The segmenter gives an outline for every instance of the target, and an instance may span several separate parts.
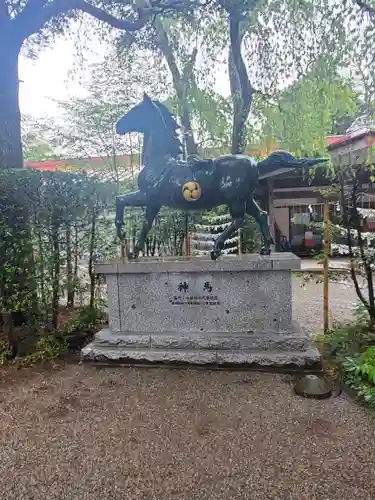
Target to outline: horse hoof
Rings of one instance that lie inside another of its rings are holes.
[[[132,252],[129,252],[127,258],[128,256],[128,260],[136,260],[138,259],[138,255]]]
[[[271,249],[269,248],[262,247],[260,251],[260,255],[267,255],[267,256],[271,255]]]
[[[211,260],[217,260],[217,258],[221,255],[221,251],[219,250],[212,250],[210,256],[211,254]]]

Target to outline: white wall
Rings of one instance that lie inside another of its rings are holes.
[[[277,224],[282,234],[284,234],[289,240],[289,207],[275,207],[274,210],[274,217]]]

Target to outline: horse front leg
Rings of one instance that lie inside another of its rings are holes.
[[[124,240],[127,235],[123,232],[124,220],[124,212],[126,206],[133,207],[142,207],[147,205],[146,197],[141,191],[136,191],[131,193],[116,196],[116,213],[115,222],[117,234],[120,240]]]
[[[159,206],[147,206],[146,210],[145,217],[138,240],[135,246],[133,258],[138,258],[139,252],[144,250],[145,243],[149,232],[152,227],[153,222],[161,207]]]
[[[271,245],[274,245],[274,241],[269,228],[268,221],[268,215],[266,211],[262,210],[252,197],[246,202],[246,213],[250,216],[254,218],[258,224],[263,237],[263,246],[260,251],[260,255],[271,255]]]
[[[213,251],[211,251],[211,259],[216,260],[220,256],[225,245],[226,240],[230,238],[235,232],[242,227],[244,222],[245,204],[239,203],[229,207],[231,216],[233,220],[231,224],[225,229],[215,241]]]

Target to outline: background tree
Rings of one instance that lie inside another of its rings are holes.
[[[59,158],[60,156],[54,149],[51,140],[45,136],[44,124],[28,115],[23,115],[21,123],[23,155],[26,161],[39,161]]]
[[[180,118],[184,136],[184,140],[188,154],[196,154],[198,150],[198,145],[192,129],[198,125],[203,116],[198,117],[196,112],[199,107],[194,99],[198,89],[198,81],[206,84],[211,71],[207,70],[212,62],[212,58],[205,57],[205,44],[201,41],[205,34],[203,17],[208,13],[200,9],[196,9],[192,12],[186,11],[172,17],[168,17],[161,15],[156,16],[150,30],[134,33],[127,33],[120,35],[119,44],[122,49],[121,53],[122,57],[127,58],[129,53],[135,54],[140,50],[147,50],[152,52],[155,59],[159,61],[159,69],[157,73],[161,77],[165,75],[166,69],[169,74],[169,82],[173,90],[169,95],[168,103],[172,109]],[[202,62],[204,58],[205,74],[199,70],[198,55]]]
[[[240,36],[244,31],[243,40],[244,59],[248,62],[247,67],[249,78],[252,103],[259,106],[261,96],[278,103],[285,97],[284,89],[303,77],[311,75],[319,69],[322,78],[327,82],[337,82],[338,75],[342,76],[342,70],[350,64],[354,55],[360,58],[372,51],[368,33],[373,33],[373,27],[369,21],[367,13],[359,7],[355,1],[347,0],[343,2],[319,0],[312,2],[296,2],[292,0],[284,0],[278,1],[265,0],[252,2],[252,7],[240,20]],[[253,108],[251,131],[262,134],[262,112]],[[323,94],[328,90],[332,102],[332,91],[321,87],[320,97],[324,103],[327,97]],[[240,104],[246,112],[246,107],[240,99]]]
[[[319,63],[311,73],[301,78],[281,93],[276,103],[266,103],[262,111],[264,120],[262,129],[262,133],[268,143],[277,143],[283,149],[292,151],[296,154],[302,156],[317,154],[321,155],[325,153],[327,145],[327,136],[338,133],[337,127],[341,122],[341,127],[346,128],[353,122],[358,110],[359,97],[350,82],[343,79],[328,66],[325,59]]]
[[[118,136],[115,129],[117,121],[126,111],[140,100],[144,90],[162,98],[166,95],[165,84],[157,78],[152,70],[152,59],[148,53],[138,54],[137,59],[126,58],[117,58],[116,51],[114,47],[102,62],[91,65],[88,70],[86,80],[82,83],[86,96],[82,98],[75,98],[58,103],[63,113],[51,126],[49,122],[44,124],[44,132],[54,146],[71,158],[86,158],[90,167],[90,158],[97,157],[102,159],[102,173],[119,184],[125,166],[129,173],[128,167],[139,164],[140,139],[135,135]]]
[[[254,142],[262,131],[261,124],[262,118],[254,105],[258,106],[260,96],[264,95],[278,102],[285,87],[306,75],[310,75],[323,60],[327,61],[322,77],[334,80],[343,68],[353,63],[354,56],[371,66],[372,49],[369,36],[373,31],[368,12],[354,0],[328,2],[321,0],[314,2],[296,2],[292,0],[218,0],[205,7],[202,22],[199,17],[197,9],[194,14],[181,13],[166,20],[159,16],[151,31],[126,34],[123,39],[128,46],[135,42],[137,47],[147,47],[159,56],[164,56],[172,75],[177,102],[180,106],[180,115],[185,121],[184,128],[189,128],[192,122],[197,127],[196,117],[212,116],[210,108],[218,109],[216,96],[211,94],[215,99],[201,99],[202,95],[211,93],[218,62],[227,64],[231,90],[230,100],[222,100],[223,108],[229,109],[229,118],[233,120],[231,137],[232,151],[243,151],[248,138]],[[194,142],[199,142],[203,138],[197,134]],[[188,114],[190,123],[185,119]],[[181,110],[181,98],[184,102]]]
[[[81,15],[86,14],[108,26],[118,29],[133,31],[143,28],[151,20],[153,15],[161,11],[166,12],[183,8],[188,9],[200,4],[200,0],[139,0],[122,2],[111,1],[99,2],[95,5],[84,0],[53,0],[48,2],[41,0],[29,0],[22,2],[15,0],[0,0],[0,107],[1,111],[0,126],[0,168],[7,168],[22,167],[23,163],[21,140],[20,112],[18,94],[19,85],[18,76],[18,58],[23,45],[32,44],[31,50],[35,53],[34,47],[44,45],[52,41],[54,37],[67,31],[70,23]]]

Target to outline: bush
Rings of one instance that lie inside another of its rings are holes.
[[[375,408],[375,347],[368,347],[363,354],[353,357],[349,356],[344,359],[343,366],[344,380],[347,385],[356,391],[359,397],[368,405]]]
[[[317,336],[315,340],[319,345],[324,359],[329,368],[333,369],[336,375],[340,378],[342,382],[355,391],[361,401],[367,405],[375,408],[375,332],[370,328],[369,321],[370,318],[367,310],[361,303],[355,307],[356,320],[354,324],[348,325],[334,329],[322,335]]]
[[[103,320],[103,313],[97,306],[88,306],[78,312],[76,316],[67,324],[61,333],[66,341],[68,348],[72,350],[80,349],[90,341],[95,333],[99,330]]]
[[[115,199],[115,185],[102,183],[86,174],[66,172],[42,172],[30,169],[17,170],[0,170],[0,311],[4,336],[8,341],[5,356],[12,358],[39,348],[36,344],[41,333],[57,331],[63,298],[69,307],[77,306],[79,291],[83,290],[84,300],[93,305],[100,285],[93,268],[95,262],[117,257],[117,245],[112,217],[103,217],[103,211],[112,209]]]

